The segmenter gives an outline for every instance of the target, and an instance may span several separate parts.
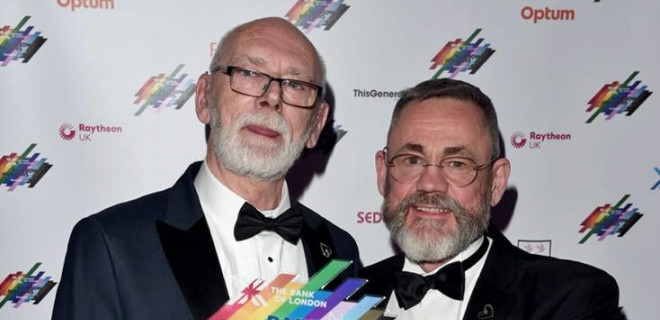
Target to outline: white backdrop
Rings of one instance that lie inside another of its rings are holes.
[[[513,164],[506,204],[495,209],[496,220],[512,243],[535,241],[532,250],[558,257],[579,260],[605,269],[619,281],[621,301],[630,319],[655,319],[654,293],[660,285],[658,251],[653,243],[660,189],[651,188],[659,181],[660,154],[655,127],[660,115],[656,94],[650,96],[629,116],[620,113],[608,120],[601,114],[590,123],[589,100],[607,84],[624,81],[637,70],[635,80],[650,93],[660,87],[657,35],[660,25],[654,15],[660,8],[656,0],[518,0],[484,1],[475,0],[411,1],[348,0],[327,2],[327,15],[335,24],[305,30],[325,59],[335,102],[334,127],[343,134],[330,154],[313,153],[302,162],[316,170],[300,201],[349,231],[359,243],[363,264],[371,264],[392,254],[386,229],[378,218],[381,200],[375,183],[374,153],[385,145],[385,135],[396,97],[366,97],[357,91],[395,92],[432,77],[431,60],[449,41],[465,40],[478,29],[482,29],[471,43],[481,38],[494,52],[475,73],[459,72],[454,77],[475,84],[491,97],[498,112],[506,155]],[[53,0],[36,1],[4,0],[0,5],[0,149],[3,179],[17,163],[29,163],[19,155],[36,143],[27,156],[53,165],[32,187],[2,182],[0,193],[0,281],[17,272],[26,273],[39,261],[36,271],[58,283],[68,238],[75,221],[111,205],[171,186],[191,161],[201,160],[205,152],[203,125],[196,120],[192,97],[178,110],[175,103],[190,82],[207,69],[214,43],[233,26],[262,16],[285,16],[298,0],[263,1]],[[614,205],[627,194],[626,202],[644,215],[622,236],[592,237],[581,244],[580,224],[599,206]],[[182,84],[169,83],[176,96],[164,94],[175,105],[147,108],[138,116],[134,115],[145,101],[135,104],[136,94],[152,76],[166,78],[182,64],[175,76]],[[49,319],[57,285],[38,304],[1,302],[0,319]],[[534,140],[532,134],[570,134],[570,140]],[[0,302],[9,294],[7,282],[0,286]],[[323,7],[323,1],[308,0],[300,5]],[[22,46],[9,46],[22,35],[29,37]],[[34,167],[15,179],[29,178],[39,167]],[[39,36],[46,40],[40,47],[29,49]],[[309,18],[301,11],[299,21]]]

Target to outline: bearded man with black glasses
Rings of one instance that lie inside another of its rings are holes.
[[[281,18],[264,18],[238,26],[223,37],[213,58],[208,72],[201,75],[197,81],[195,104],[198,119],[211,128],[204,162],[193,163],[172,188],[112,207],[82,220],[75,226],[70,239],[63,272],[56,299],[53,319],[209,319],[226,301],[238,299],[254,279],[262,279],[268,282],[281,273],[294,274],[304,281],[334,258],[355,262],[338,277],[356,276],[359,260],[356,243],[350,235],[290,197],[284,177],[304,148],[315,146],[325,123],[329,107],[324,100],[325,72],[322,60],[311,42],[293,25]]]
[[[394,109],[385,148],[375,155],[379,191],[384,197],[382,209],[385,223],[401,253],[361,270],[360,277],[370,280],[359,294],[367,293],[386,297],[380,306],[386,318],[409,319],[514,319],[520,320],[545,319],[625,319],[618,305],[618,288],[615,280],[604,271],[576,262],[530,254],[514,246],[489,222],[490,208],[499,202],[506,188],[510,171],[510,162],[501,156],[497,117],[491,100],[476,87],[465,82],[451,79],[438,79],[423,82],[403,92]]]

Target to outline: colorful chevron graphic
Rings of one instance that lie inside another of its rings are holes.
[[[337,136],[337,142],[346,135],[347,131],[348,130],[343,129],[343,126],[340,124],[336,124],[333,126],[333,130]]]
[[[175,106],[175,109],[181,109],[187,101],[194,93],[196,84],[191,78],[188,78],[188,74],[184,73],[178,76],[177,75],[183,68],[185,64],[179,64],[173,72],[166,76],[162,73],[156,76],[151,76],[135,95],[136,99],[133,104],[139,104],[145,101],[135,114],[135,116],[139,116],[150,106],[158,110],[162,107],[168,107]]]
[[[660,178],[651,188],[650,190],[655,190],[659,188],[660,188]],[[655,167],[653,168],[656,173],[656,174],[660,176],[660,169],[659,167]]]
[[[298,319],[341,319],[345,320],[360,319],[378,319],[384,311],[371,309],[384,298],[366,295],[356,302],[344,301],[365,284],[366,280],[354,278],[348,279],[338,286],[334,292],[321,290],[322,288],[349,266],[353,262],[341,260],[332,260],[306,283],[296,282],[294,275],[286,274],[281,274],[267,284],[263,281],[255,280],[247,286],[236,300],[225,305],[209,319],[213,320],[230,319],[234,320],[245,319],[291,320]]]
[[[594,234],[598,236],[598,240],[601,241],[610,235],[618,234],[618,237],[623,237],[637,222],[644,214],[640,212],[638,208],[632,208],[632,202],[622,206],[631,195],[627,194],[613,206],[609,203],[598,207],[580,224],[582,227],[578,233],[587,233],[578,243],[583,244]]]
[[[12,61],[22,59],[22,63],[27,63],[41,47],[45,43],[47,39],[41,36],[41,32],[39,31],[32,32],[35,26],[28,26],[22,32],[21,30],[30,18],[30,16],[25,16],[13,29],[8,25],[6,25],[0,29],[0,66],[5,67]]]
[[[57,283],[52,281],[50,276],[44,277],[44,271],[34,274],[41,264],[39,261],[26,273],[19,271],[13,274],[9,274],[0,284],[0,308],[1,308],[9,301],[14,304],[14,308],[17,308],[25,302],[33,301],[33,304],[38,304],[51,290]]]
[[[6,185],[11,192],[19,186],[27,185],[28,188],[33,188],[48,171],[53,165],[47,162],[45,158],[38,159],[41,154],[35,153],[31,156],[27,157],[37,145],[33,143],[19,156],[16,152],[0,157],[0,185]]]
[[[349,8],[350,6],[343,4],[344,0],[298,0],[289,10],[285,15],[286,18],[295,25],[307,33],[316,28],[324,27],[325,31],[330,30]]]
[[[433,63],[429,69],[434,70],[436,67],[441,66],[439,70],[433,75],[432,79],[436,79],[445,71],[449,72],[450,78],[454,78],[459,72],[463,72],[470,71],[470,75],[476,73],[479,69],[492,55],[496,51],[491,49],[489,43],[482,44],[485,40],[479,37],[478,41],[472,42],[483,29],[476,29],[465,41],[458,39],[449,42],[435,55],[431,61]]]
[[[641,81],[636,81],[630,84],[634,78],[638,75],[639,71],[635,71],[622,83],[615,81],[610,84],[605,85],[588,101],[589,106],[585,112],[594,112],[585,123],[590,123],[601,113],[605,114],[605,120],[611,120],[615,115],[625,113],[626,116],[631,116],[652,93],[648,91],[646,85],[641,85]]]

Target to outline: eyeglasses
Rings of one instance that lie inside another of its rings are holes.
[[[281,93],[280,97],[283,102],[289,105],[302,108],[312,108],[318,101],[322,95],[323,89],[321,86],[311,83],[299,80],[276,78],[267,74],[235,66],[217,66],[210,71],[213,73],[219,71],[230,76],[230,86],[233,91],[249,96],[256,97],[261,97],[268,89],[273,80],[279,82],[281,89]]]
[[[426,159],[419,155],[415,154],[404,153],[396,155],[386,162],[392,176],[395,180],[401,183],[410,183],[416,181],[420,178],[426,167],[431,166],[435,166],[441,169],[445,179],[450,185],[458,187],[463,187],[471,184],[477,179],[478,172],[491,166],[499,157],[496,157],[487,164],[477,165],[475,161],[467,157],[453,156],[442,159],[440,163],[429,163]],[[383,150],[387,158],[387,146]]]

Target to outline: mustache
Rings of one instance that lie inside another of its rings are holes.
[[[454,214],[458,214],[462,212],[462,208],[457,201],[450,197],[439,193],[433,193],[417,192],[405,197],[396,208],[396,212],[406,212],[411,206],[418,205],[431,205],[444,208],[451,210]]]
[[[238,128],[243,127],[247,125],[256,125],[266,127],[283,135],[289,134],[289,128],[285,119],[280,115],[276,113],[252,112],[241,114],[236,120]]]

